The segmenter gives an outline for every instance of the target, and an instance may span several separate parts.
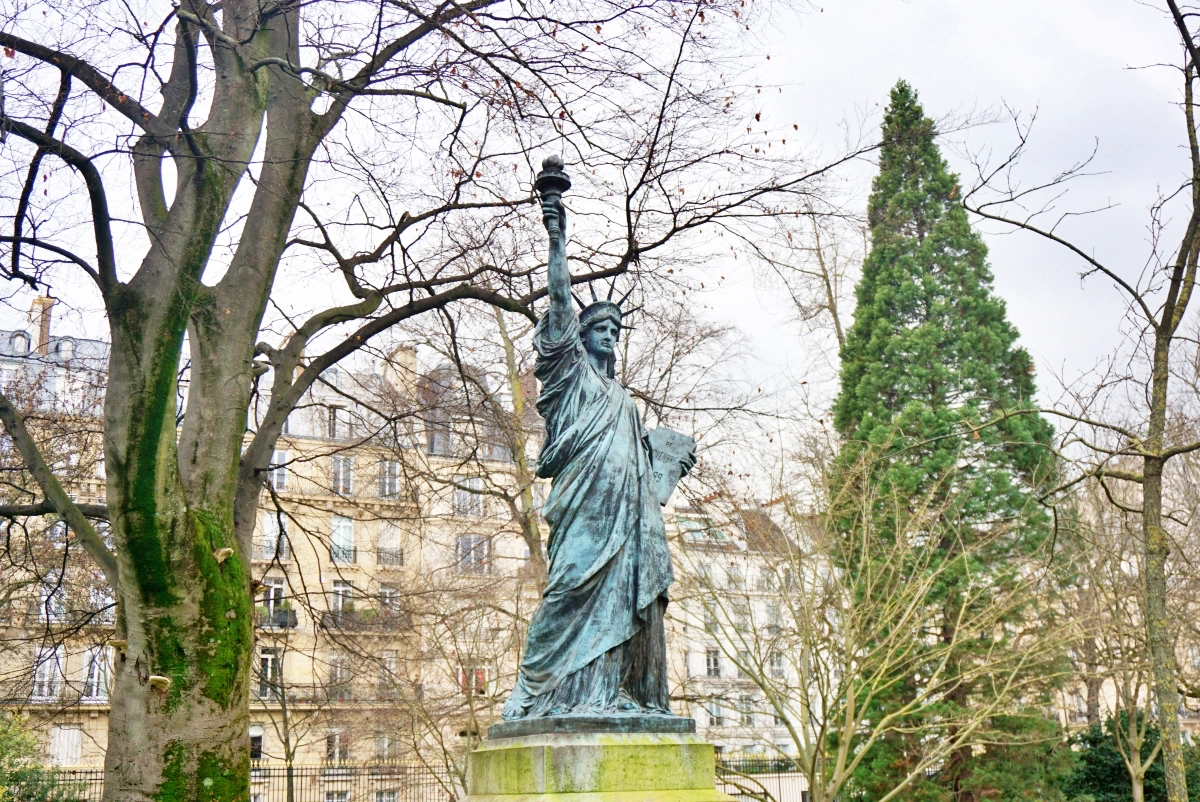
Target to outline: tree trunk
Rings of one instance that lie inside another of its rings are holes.
[[[1168,802],[1187,802],[1188,795],[1179,716],[1180,703],[1175,668],[1174,644],[1168,612],[1166,570],[1170,549],[1169,538],[1162,525],[1162,478],[1165,461],[1162,457],[1166,422],[1170,348],[1172,337],[1169,329],[1160,328],[1156,333],[1150,401],[1147,450],[1157,456],[1146,456],[1143,468],[1143,532],[1145,567],[1145,611],[1148,643],[1160,726]]]

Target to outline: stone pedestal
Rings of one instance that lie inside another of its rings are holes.
[[[507,722],[489,729],[489,738],[468,759],[467,802],[731,802],[732,798],[715,789],[715,757],[712,745],[696,737],[692,720],[669,717],[566,717]],[[647,718],[662,720],[646,723]]]

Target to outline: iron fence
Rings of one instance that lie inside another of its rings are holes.
[[[447,771],[426,766],[382,763],[343,765],[257,765],[251,768],[250,802],[455,802],[466,795],[456,777]],[[802,776],[787,760],[729,760],[718,763],[717,788],[744,802],[808,802],[808,792]],[[99,802],[103,793],[103,770],[99,768],[68,768],[54,771],[58,794],[52,798],[68,802]]]

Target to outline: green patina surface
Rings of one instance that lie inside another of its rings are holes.
[[[715,770],[713,746],[692,736],[639,734],[530,736],[486,743],[469,757],[468,789],[472,796],[499,795],[584,794],[656,791],[715,791]]]

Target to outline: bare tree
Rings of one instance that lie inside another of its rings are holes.
[[[1170,512],[1164,510],[1164,478],[1170,460],[1200,448],[1200,442],[1189,436],[1194,413],[1185,421],[1171,414],[1191,407],[1180,403],[1177,383],[1172,381],[1181,343],[1181,330],[1191,306],[1200,246],[1200,156],[1195,117],[1196,58],[1199,53],[1192,9],[1167,0],[1163,9],[1179,36],[1183,60],[1176,68],[1182,80],[1181,109],[1190,162],[1178,188],[1159,197],[1150,209],[1151,250],[1144,267],[1129,268],[1105,262],[1089,245],[1071,240],[1064,227],[1077,212],[1061,212],[1056,204],[1069,183],[1086,175],[1090,159],[1041,184],[1022,185],[1013,172],[1026,147],[1031,126],[1017,122],[1018,145],[997,164],[978,163],[977,185],[963,196],[966,208],[981,217],[1034,234],[1064,247],[1084,262],[1084,276],[1099,275],[1116,286],[1126,297],[1131,328],[1126,370],[1116,363],[1091,391],[1076,392],[1073,405],[1049,411],[1067,420],[1066,445],[1092,454],[1087,464],[1066,486],[1090,476],[1099,480],[1102,489],[1128,482],[1140,491],[1138,498],[1122,508],[1140,516],[1144,554],[1144,615],[1158,712],[1163,732],[1167,790],[1169,802],[1185,802],[1188,798],[1179,715],[1181,710],[1173,633],[1168,604],[1172,549]],[[1185,223],[1179,231],[1168,224],[1175,204],[1185,207]],[[1129,458],[1141,465],[1135,470],[1118,464]]]

